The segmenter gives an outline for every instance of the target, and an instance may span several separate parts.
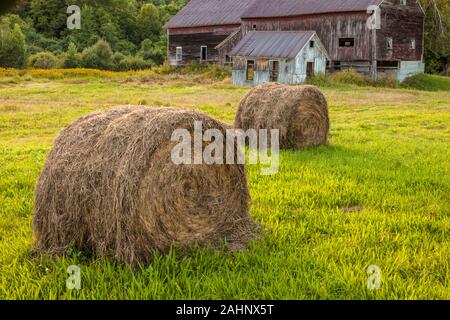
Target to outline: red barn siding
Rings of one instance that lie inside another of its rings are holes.
[[[328,52],[332,60],[339,61],[370,60],[370,38],[369,40],[370,31],[366,29],[367,14],[363,12],[361,13],[339,13],[280,18],[270,18],[248,19],[243,20],[244,32],[251,31],[255,25],[257,30],[279,30],[283,31],[290,30],[309,30],[316,31],[318,35]],[[339,38],[355,38],[355,48],[339,48]]]
[[[421,61],[423,54],[423,35],[424,13],[416,0],[407,0],[406,6],[402,5],[400,0],[384,0],[380,6],[381,10],[381,29],[373,31],[368,29],[367,22],[370,14],[365,11],[366,5],[373,2],[368,0],[364,4],[355,2],[347,9],[339,9],[339,12],[323,12],[293,15],[291,10],[286,11],[289,16],[282,16],[270,17],[271,10],[265,9],[256,1],[254,7],[250,6],[243,16],[241,24],[204,27],[192,27],[169,29],[169,62],[174,64],[177,45],[183,47],[183,63],[200,60],[200,47],[206,44],[208,48],[208,60],[224,64],[226,56],[243,36],[251,30],[284,31],[315,31],[327,50],[332,61],[331,70],[350,67],[364,73],[370,73],[371,65],[375,65],[375,60],[382,61]],[[354,47],[349,48],[339,47],[339,38],[354,38]],[[388,51],[387,44],[387,37],[393,37],[393,49]],[[392,68],[393,63],[378,63],[381,68]],[[416,39],[416,49],[410,49],[411,39]],[[320,6],[326,3],[317,1],[317,10],[322,10]],[[260,14],[254,13],[255,9],[268,11]],[[242,32],[229,36],[240,28]],[[307,9],[303,6],[298,8],[300,12]],[[274,5],[271,1],[267,0],[267,5]],[[214,47],[220,44],[218,50]],[[286,0],[285,4],[292,4]]]
[[[407,61],[418,61],[422,60],[423,48],[423,36],[424,15],[422,10],[416,0],[407,0],[407,6],[400,5],[399,0],[384,1],[381,7],[381,29],[377,31],[377,60],[398,61],[398,60]],[[393,50],[387,50],[387,37],[392,37],[393,41]],[[411,39],[416,39],[416,49],[410,49]]]

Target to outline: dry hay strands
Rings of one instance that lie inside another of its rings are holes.
[[[249,196],[245,165],[175,165],[171,159],[172,148],[180,142],[170,140],[174,129],[187,129],[191,134],[194,130],[194,121],[203,121],[203,131],[211,128],[218,129],[225,135],[226,125],[198,112],[181,110],[173,108],[157,108],[125,106],[96,112],[81,118],[64,130],[57,139],[36,186],[33,225],[35,244],[38,251],[55,255],[62,254],[71,246],[133,265],[149,262],[154,252],[166,252],[174,245],[186,248],[197,245],[227,243],[231,249],[240,249],[256,235],[255,225],[248,213]]]
[[[253,129],[257,130],[266,129],[270,130],[275,129],[280,129],[280,148],[287,149],[301,149],[305,147],[327,144],[330,125],[327,102],[323,94],[315,86],[301,85],[284,85],[272,83],[267,83],[253,88],[242,100],[239,105],[234,125],[235,129],[242,129],[244,130]]]

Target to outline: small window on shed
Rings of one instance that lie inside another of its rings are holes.
[[[255,30],[257,29],[257,25],[255,24],[253,24],[252,29]]]
[[[400,0],[400,4],[404,6],[406,6],[407,2],[407,0]]]
[[[416,49],[416,40],[415,39],[411,39],[410,45],[410,49]]]
[[[309,44],[310,48],[314,48],[315,47],[315,43],[312,39],[310,42],[310,46]]]
[[[355,45],[355,39],[353,38],[339,38],[339,47],[354,47]]]
[[[387,49],[390,50],[394,49],[393,48],[393,38],[391,37],[387,37],[386,40]]]
[[[181,60],[182,62],[182,47],[176,47],[176,61],[180,62]]]

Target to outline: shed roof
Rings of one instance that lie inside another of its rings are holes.
[[[379,6],[384,0],[276,0],[258,0],[242,14],[241,18],[282,17],[327,13],[340,12],[344,12],[367,11],[368,7],[372,5]]]
[[[168,22],[164,26],[165,29],[174,28],[199,27],[206,26],[240,24],[242,15],[256,0],[190,0],[188,4],[182,9]]]
[[[230,56],[235,56],[275,58],[282,58],[291,59],[296,57],[297,55],[315,34],[315,31],[254,31],[248,33],[233,49],[230,53]]]

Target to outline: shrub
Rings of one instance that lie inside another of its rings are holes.
[[[145,69],[150,68],[152,64],[150,62],[146,61],[142,58],[137,56],[130,56],[126,57],[119,63],[118,68],[120,71],[137,70],[141,70]]]
[[[392,88],[398,88],[400,85],[400,83],[396,78],[392,77],[385,77],[387,78],[380,79],[375,82],[375,86],[379,87]]]
[[[161,48],[158,43],[153,42],[149,39],[144,39],[146,40],[142,41],[140,49],[137,54],[143,58],[144,60],[151,61],[155,64],[157,65],[161,65],[164,63],[166,55],[165,49],[164,48],[166,47]]]
[[[62,63],[62,67],[65,68],[77,68],[81,66],[81,57],[79,53],[78,54],[76,46],[74,43],[70,43],[67,51],[65,55]]]
[[[49,52],[39,52],[29,57],[29,61],[28,65],[36,69],[51,69],[56,67],[57,63],[57,58],[53,53]]]
[[[450,77],[446,77],[442,76],[425,74],[421,74],[406,78],[402,84],[402,87],[420,90],[433,91],[450,91]]]
[[[27,46],[26,47],[25,37],[18,23],[11,27],[8,19],[3,19],[5,20],[0,22],[0,66],[7,67],[20,68],[25,65],[25,58]]]
[[[349,70],[347,71],[340,71],[330,75],[330,80],[332,83],[339,84],[347,84],[359,86],[366,86],[370,85],[370,80],[362,75],[353,70]]]
[[[126,57],[123,53],[119,52],[115,52],[112,59],[113,61],[114,69],[117,70],[119,69],[119,65]]]
[[[330,81],[330,77],[327,75],[320,73],[321,74],[317,74],[312,77],[307,79],[306,81],[306,85],[307,84],[318,86],[320,87],[329,86],[331,85]]]
[[[214,64],[212,65],[211,65],[206,73],[206,76],[216,80],[222,80],[226,78],[231,76],[231,72],[218,65]]]
[[[159,66],[156,68],[154,70],[156,74],[165,75],[174,73],[174,69],[175,71],[177,68],[169,64],[168,62],[164,62],[161,66]]]
[[[34,45],[29,45],[27,49],[27,54],[29,55],[33,55],[40,52],[45,51],[47,50],[42,49],[44,48]]]
[[[83,67],[87,68],[102,69],[107,70],[112,68],[113,60],[113,53],[110,46],[106,41],[101,39],[97,41],[97,43],[90,47],[83,50],[81,57]]]

